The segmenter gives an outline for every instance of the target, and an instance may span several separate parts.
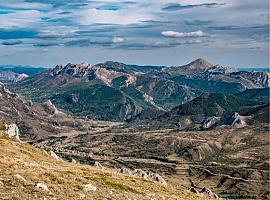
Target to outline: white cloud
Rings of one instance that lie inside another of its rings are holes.
[[[34,10],[20,10],[13,13],[4,14],[0,15],[0,28],[12,28],[31,27],[36,23],[40,22],[42,16],[43,18],[44,14],[38,11]]]
[[[161,36],[162,35],[166,37],[182,38],[187,37],[200,37],[204,36],[204,32],[200,30],[193,32],[183,32],[169,31],[165,31],[161,32]]]
[[[112,40],[113,43],[121,43],[125,42],[125,39],[120,37],[114,37]]]
[[[126,25],[135,23],[139,23],[142,21],[151,20],[155,17],[150,14],[147,9],[139,9],[134,12],[134,9],[138,8],[137,7],[133,8],[134,7],[128,7],[128,8],[121,10],[116,11],[104,10],[98,10],[94,8],[82,9],[75,13],[72,17],[74,18],[74,22],[79,24],[82,25],[103,24],[111,24]]]
[[[52,8],[53,7],[49,4],[43,3],[26,2],[22,0],[11,0],[4,2],[0,2],[0,6],[6,7],[12,9],[20,9],[37,10],[48,10]]]

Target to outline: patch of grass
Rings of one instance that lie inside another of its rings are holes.
[[[101,178],[100,181],[101,179],[101,183],[105,185],[113,188],[118,190],[127,191],[137,194],[144,195],[144,193],[137,190],[126,185],[122,183],[116,182],[114,182],[110,180],[105,178]]]
[[[60,178],[53,174],[48,172],[46,172],[42,175],[44,176],[50,179],[50,180],[59,184],[64,184],[65,183],[64,179]]]

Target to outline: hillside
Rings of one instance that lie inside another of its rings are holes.
[[[134,119],[133,123],[130,124],[131,127],[152,128],[181,128],[179,129],[193,128],[206,129],[212,127],[226,125],[231,125],[235,119],[240,122],[246,124],[245,121],[249,119],[250,122],[252,122],[251,117],[253,120],[255,112],[259,112],[261,110],[265,110],[266,103],[264,103],[248,100],[244,100],[234,95],[229,94],[213,93],[203,93],[202,95],[182,105],[177,106],[169,111],[165,113],[159,112],[154,115],[150,116],[150,117],[143,113]],[[267,114],[263,111],[261,112],[263,113]],[[266,120],[260,120],[264,122]]]
[[[122,174],[117,173],[112,170],[100,169],[83,165],[59,161],[50,156],[46,152],[33,147],[28,144],[24,144],[19,142],[14,139],[10,139],[2,135],[0,138],[1,157],[0,162],[0,189],[1,199],[90,199],[96,199],[94,200],[111,199],[119,200],[122,199],[181,199],[186,200],[199,199],[194,194],[187,191],[183,188],[177,188],[170,186],[165,186],[156,182]],[[207,199],[206,197],[201,199]]]
[[[91,130],[99,129],[104,126],[111,126],[116,124],[110,122],[96,121],[88,121],[83,119],[79,119],[64,113],[58,109],[49,101],[45,103],[40,105],[17,94],[10,92],[4,85],[0,84],[0,123],[16,123],[19,127],[21,134],[21,136],[30,139],[38,139],[50,137],[50,135],[58,134],[62,134],[69,133],[73,131],[85,131],[94,126]]]
[[[248,99],[249,100],[260,101],[265,102],[269,102],[269,88],[263,88],[259,89],[250,89],[236,95],[239,97],[246,100]]]

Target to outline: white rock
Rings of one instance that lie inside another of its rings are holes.
[[[86,184],[88,185],[84,185],[84,189],[82,189],[86,192],[95,192],[97,188],[91,184]]]
[[[20,132],[19,134],[19,129],[17,125],[15,124],[9,124],[11,125],[6,125],[6,127],[7,133],[10,138],[14,137],[19,140],[19,136]]]
[[[38,182],[40,183],[37,183],[36,187],[39,189],[43,190],[44,191],[49,191],[48,186],[46,184],[42,183]]]
[[[52,151],[50,151],[50,155],[57,160],[63,161],[62,160],[57,154],[56,154]]]
[[[0,182],[0,187],[3,187],[4,185],[4,184],[1,180]]]
[[[94,165],[95,167],[103,169],[104,167],[97,161],[95,161]]]
[[[19,174],[14,175],[16,178],[21,180],[25,182],[26,182],[26,179]]]

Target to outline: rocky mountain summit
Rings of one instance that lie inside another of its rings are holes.
[[[184,66],[167,67],[161,66],[146,66],[128,65],[121,63],[110,61],[94,65],[86,63],[76,64],[58,65],[54,68],[9,86],[11,90],[27,96],[36,101],[43,103],[49,100],[57,107],[75,115],[102,120],[125,121],[129,121],[146,110],[159,111],[168,111],[174,107],[189,101],[205,92],[222,92],[228,94],[236,94],[247,89],[262,88],[269,88],[269,73],[261,72],[237,72],[233,67],[225,67],[218,65],[214,65],[202,59],[198,59]]]

